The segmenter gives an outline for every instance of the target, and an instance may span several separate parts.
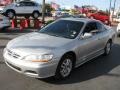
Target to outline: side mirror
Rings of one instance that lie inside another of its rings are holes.
[[[94,34],[102,32],[101,31],[96,29],[96,30],[91,31],[90,33]]]
[[[81,36],[81,39],[87,39],[92,37],[92,33],[83,33],[85,34]]]

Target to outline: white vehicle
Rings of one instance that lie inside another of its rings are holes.
[[[41,15],[42,9],[41,5],[40,5],[37,3],[33,1],[19,1],[21,2],[13,3],[11,4],[6,6],[3,10],[3,14],[7,15],[8,17],[12,18],[17,15],[18,16],[31,16],[35,18],[37,18]]]
[[[2,31],[11,26],[11,24],[9,18],[4,16],[0,16],[0,28]]]
[[[118,17],[113,18],[113,21],[120,23],[120,16],[116,16]]]
[[[120,36],[120,22],[117,27],[117,35]]]

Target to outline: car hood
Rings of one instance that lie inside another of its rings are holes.
[[[32,49],[37,50],[43,50],[41,51],[52,50],[58,48],[65,45],[66,44],[72,41],[73,40],[59,37],[51,36],[46,34],[34,33],[29,33],[31,34],[24,35],[16,38],[12,40],[8,43],[7,48],[12,49],[22,49],[26,50],[30,49],[28,50],[34,50]]]

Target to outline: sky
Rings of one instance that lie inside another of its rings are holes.
[[[61,7],[72,8],[74,7],[74,5],[82,6],[83,5],[93,5],[97,7],[102,10],[104,10],[109,9],[110,1],[111,0],[46,0],[47,3],[50,3],[52,1],[57,3],[60,4]],[[120,6],[120,0],[116,0],[116,8],[117,10]],[[38,2],[42,3],[42,0],[35,0]],[[112,0],[112,7],[114,4],[114,0]]]

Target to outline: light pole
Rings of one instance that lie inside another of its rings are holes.
[[[42,21],[44,24],[45,18],[45,0],[43,0],[42,5]]]
[[[112,16],[114,15],[116,4],[116,0],[114,0],[114,4]],[[113,18],[112,19],[113,21]]]
[[[111,8],[112,0],[110,0],[109,11],[109,21],[111,21]]]

